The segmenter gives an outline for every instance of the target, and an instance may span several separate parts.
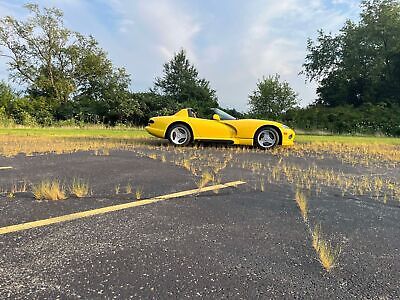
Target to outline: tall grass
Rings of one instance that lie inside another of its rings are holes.
[[[336,264],[341,251],[341,249],[339,246],[333,247],[332,244],[324,239],[320,224],[317,224],[312,232],[312,244],[315,250],[319,256],[320,261],[323,267],[329,272]]]
[[[308,219],[308,204],[307,199],[303,192],[302,192],[298,189],[297,189],[295,197],[295,199],[299,208],[303,218],[306,223]]]
[[[37,200],[63,200],[67,198],[66,196],[65,189],[60,183],[58,180],[45,180],[34,186],[33,185],[33,189],[32,189],[34,196]]]
[[[89,184],[81,179],[74,179],[72,184],[70,188],[70,193],[75,196],[79,198],[81,198],[86,197],[89,193]]]

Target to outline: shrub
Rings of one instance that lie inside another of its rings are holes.
[[[310,130],[322,130],[342,134],[374,134],[378,133],[393,136],[400,136],[400,107],[396,105],[381,104],[377,105],[366,104],[359,107],[354,107],[350,105],[334,107],[328,107],[320,105],[314,105],[304,108],[292,110],[286,113],[282,118],[283,122],[297,129]]]

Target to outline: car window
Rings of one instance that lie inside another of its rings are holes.
[[[188,109],[188,116],[193,118],[197,118],[197,116],[194,110],[190,109]]]
[[[222,121],[223,120],[236,120],[236,118],[221,110],[217,108],[214,108],[213,110],[215,114],[218,114]]]

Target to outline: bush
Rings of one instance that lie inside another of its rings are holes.
[[[15,123],[13,119],[7,116],[6,112],[4,107],[0,107],[0,126],[3,127],[10,127],[15,126]]]
[[[391,136],[400,136],[400,107],[396,105],[381,104],[377,105],[367,104],[356,108],[350,105],[334,107],[328,107],[320,105],[313,105],[306,108],[292,110],[287,112],[282,118],[283,122],[298,129],[309,130],[322,130],[342,134],[375,134],[379,133]]]

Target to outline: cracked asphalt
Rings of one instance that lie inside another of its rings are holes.
[[[310,235],[294,200],[295,189],[286,182],[267,184],[263,192],[255,186],[259,178],[248,170],[241,170],[239,166],[228,165],[221,173],[221,181],[243,180],[248,183],[239,187],[185,197],[110,213],[4,235],[0,236],[0,299],[151,299],[201,298],[210,299],[298,298],[333,299],[394,299],[400,297],[400,263],[399,259],[400,206],[395,204],[387,205],[370,199],[342,195],[333,188],[324,188],[320,195],[310,195],[309,221],[321,223],[324,229],[342,249],[337,266],[329,273],[323,269],[313,248]],[[147,150],[143,148],[142,152],[112,151],[109,156],[96,156],[89,152],[58,155],[50,154],[27,157],[21,155],[11,158],[0,157],[0,166],[13,166],[12,170],[0,171],[0,187],[4,190],[18,182],[36,183],[43,179],[57,178],[67,186],[76,176],[88,180],[93,191],[91,196],[83,199],[70,198],[59,202],[37,202],[29,191],[18,193],[10,200],[4,193],[0,198],[0,224],[4,226],[132,201],[135,195],[123,193],[124,186],[130,183],[133,189],[141,187],[145,198],[196,188],[196,176],[169,160],[168,148],[164,150],[167,162],[142,156]],[[249,154],[243,153],[238,160],[277,160],[267,154]],[[115,187],[119,185],[120,193],[116,196]]]

